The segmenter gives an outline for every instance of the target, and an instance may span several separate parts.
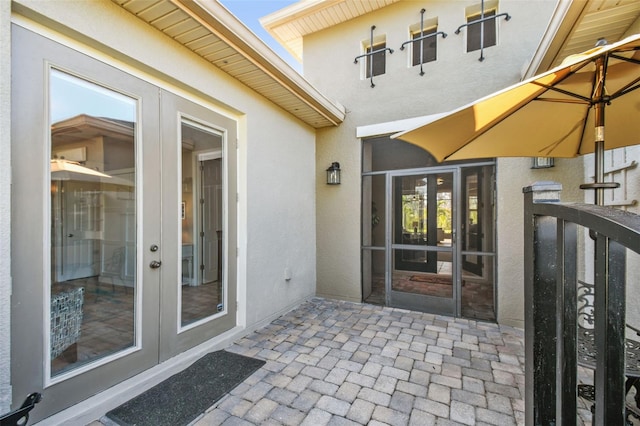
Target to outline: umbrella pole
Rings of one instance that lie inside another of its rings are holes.
[[[601,56],[595,60],[596,71],[593,98],[598,101],[594,104],[595,111],[595,144],[594,148],[595,182],[580,185],[581,189],[595,189],[595,204],[600,206],[604,205],[604,189],[613,189],[619,187],[619,183],[604,181],[604,147],[605,119],[604,114],[607,100],[603,97],[604,91],[605,67],[605,57]]]
[[[595,171],[595,184],[597,185],[595,189],[595,204],[600,206],[604,205],[604,188],[598,184],[604,184],[604,106],[602,102],[598,102],[595,109],[596,123],[595,132],[596,134],[594,151]]]

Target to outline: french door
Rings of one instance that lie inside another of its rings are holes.
[[[363,233],[362,267],[363,299],[366,302],[432,313],[488,320],[495,320],[495,261],[494,238],[495,229],[494,194],[495,168],[492,162],[439,166],[417,169],[363,172]]]
[[[229,194],[235,194],[235,149],[228,149],[228,141],[236,139],[236,121],[104,63],[17,26],[13,26],[13,48],[12,157],[13,170],[12,229],[12,375],[16,404],[29,392],[40,391],[45,396],[32,416],[37,420],[57,412],[236,326],[235,256],[225,256],[236,249],[235,202],[229,203]],[[206,162],[209,173],[201,173],[201,165]],[[208,241],[198,237],[203,232],[208,233]]]
[[[390,305],[404,307],[409,309],[453,315],[458,292],[455,273],[456,259],[454,255],[454,230],[456,226],[456,209],[454,209],[453,188],[457,185],[458,171],[454,169],[442,169],[436,172],[389,173],[387,180],[391,195],[389,199],[391,212],[389,216],[388,254],[391,258],[391,264],[388,269],[387,292]]]

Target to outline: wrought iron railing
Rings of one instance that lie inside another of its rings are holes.
[[[525,189],[524,227],[525,237],[525,405],[527,425],[577,424],[578,398],[578,364],[584,365],[578,354],[582,336],[579,330],[578,258],[585,245],[580,239],[592,238],[594,247],[593,262],[585,262],[584,268],[594,268],[592,346],[594,383],[593,388],[592,421],[594,425],[625,425],[630,416],[626,392],[638,383],[632,372],[639,365],[628,365],[629,359],[625,360],[626,344],[626,306],[627,274],[626,259],[628,250],[640,254],[640,215],[597,205],[559,203],[561,185],[551,182],[541,182]]]

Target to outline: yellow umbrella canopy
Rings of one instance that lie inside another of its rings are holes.
[[[640,91],[634,90],[640,87],[640,33],[610,45],[602,45],[580,54],[570,56],[558,67],[462,107],[430,123],[392,136],[417,145],[430,152],[438,161],[498,157],[572,157],[597,151],[596,138],[604,150],[640,144]],[[606,133],[604,129],[604,113],[606,109]]]
[[[58,181],[74,181],[91,182],[114,185],[133,187],[135,182],[119,177],[115,177],[84,166],[77,162],[64,159],[51,159],[50,163],[51,179]]]
[[[111,176],[83,166],[80,163],[63,159],[50,159],[50,165],[52,178],[57,179],[71,179],[71,176],[75,176],[79,175],[84,176],[95,176],[105,178],[111,178]],[[77,180],[83,180],[82,178]]]

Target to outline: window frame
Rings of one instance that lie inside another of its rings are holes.
[[[386,39],[381,40],[364,46],[364,53],[367,54],[363,62],[365,67],[364,72],[364,78],[368,79],[377,76],[386,74]],[[370,61],[373,61],[372,66]]]
[[[496,21],[498,13],[497,6],[484,11],[484,18],[493,16],[495,18],[475,25],[473,23],[478,20],[482,19],[482,12],[473,13],[466,16],[467,25],[466,52],[469,53],[497,45],[497,26]],[[484,40],[481,40],[481,27],[484,26]],[[487,26],[489,26],[489,31],[487,31]],[[491,37],[487,38],[488,33]]]
[[[422,31],[419,30],[410,32],[411,42],[411,47],[410,66],[413,67],[432,62],[437,61],[437,36],[435,35],[438,31],[437,24],[423,29]],[[420,61],[420,41],[415,41],[416,38],[426,35],[430,35],[434,33],[433,39],[435,40],[427,39],[423,40],[422,57],[422,61]],[[428,46],[427,42],[434,45],[432,46]]]

